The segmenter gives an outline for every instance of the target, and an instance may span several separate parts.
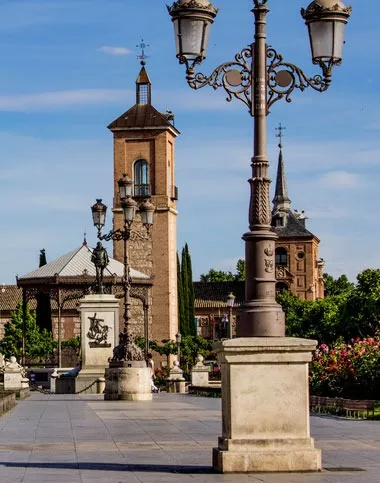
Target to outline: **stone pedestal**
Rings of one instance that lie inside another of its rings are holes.
[[[150,378],[150,368],[147,367],[144,361],[138,362],[130,361],[124,362],[110,362],[108,367],[105,371],[105,380],[106,378],[104,398],[106,400],[151,401],[152,397]]]
[[[204,365],[203,362],[204,359],[202,355],[197,355],[197,362],[192,369],[191,374],[191,382],[192,386],[203,387],[207,387],[209,384],[209,374],[210,370],[209,367]]]
[[[238,472],[270,472],[315,471],[321,470],[321,451],[314,448],[314,441],[310,438],[308,380],[308,364],[317,342],[304,339],[274,337],[272,338],[238,338],[224,341],[215,345],[222,374],[222,435],[213,451],[213,466],[215,470],[223,473]]]
[[[179,366],[179,362],[175,360],[173,368],[169,371],[169,376],[166,381],[167,381],[167,393],[186,393],[186,382],[183,376],[183,370]]]
[[[25,376],[25,371],[23,367],[19,364],[14,356],[11,356],[9,362],[6,363],[3,369],[4,379],[4,390],[19,390],[23,388],[29,387],[29,380]]]
[[[114,347],[118,345],[119,333],[119,300],[112,295],[104,294],[94,294],[86,296],[80,300],[79,310],[81,314],[81,339],[82,359],[81,370],[78,374],[75,383],[76,392],[84,389],[97,379],[104,376],[105,370],[108,365],[108,360],[113,354]],[[95,383],[88,391],[85,391],[81,394],[97,393],[97,388]]]

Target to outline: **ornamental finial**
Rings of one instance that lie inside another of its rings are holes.
[[[276,132],[276,137],[280,138],[279,139],[279,143],[278,147],[281,149],[283,147],[282,143],[282,139],[284,135],[283,132],[284,131],[286,130],[286,127],[281,124],[281,121],[279,124],[279,127],[275,128]]]
[[[141,54],[136,57],[140,60],[140,64],[143,66],[146,65],[146,60],[149,56],[146,55],[145,50],[147,48],[151,46],[149,44],[145,44],[144,39],[141,39],[141,43],[135,46],[141,49]]]

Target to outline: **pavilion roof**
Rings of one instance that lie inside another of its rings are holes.
[[[37,269],[18,278],[19,281],[24,281],[28,279],[44,279],[52,277],[74,277],[86,275],[91,276],[96,276],[96,270],[94,264],[91,262],[92,250],[85,242],[82,246]],[[109,262],[104,271],[104,277],[113,277],[111,276],[123,277],[124,273],[124,265],[120,262],[110,257]],[[130,268],[130,274],[133,279],[139,280],[149,280],[150,277],[132,268]]]

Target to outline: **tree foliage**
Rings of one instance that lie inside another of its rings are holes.
[[[284,291],[278,295],[278,299],[286,315],[286,325],[287,335],[316,339],[321,343],[330,344],[340,338],[347,342],[354,338],[374,337],[380,329],[380,269],[368,269],[358,274],[356,284],[350,283],[344,274],[335,280],[330,275],[324,274],[328,295],[323,299],[314,301],[302,300],[288,292]]]
[[[200,279],[201,282],[224,282],[241,281],[245,281],[245,260],[239,259],[236,265],[236,271],[235,273],[223,271],[219,270],[219,271],[212,268],[205,274],[201,274]]]
[[[178,252],[177,255],[177,289],[178,311],[178,323],[180,332],[182,333],[185,328],[185,323],[186,325],[185,319],[184,296],[183,292],[182,279],[181,269]]]
[[[351,292],[355,288],[355,284],[349,281],[346,275],[341,275],[339,278],[335,279],[327,273],[323,273],[324,283],[324,295],[326,296],[335,295],[339,295],[345,293]]]
[[[185,255],[187,262],[187,274],[188,292],[187,297],[188,295],[188,310],[186,315],[188,320],[188,329],[189,327],[188,335],[192,335],[195,336],[197,330],[195,324],[194,301],[195,301],[194,296],[194,290],[192,270],[192,263],[190,254],[187,242],[184,248]]]
[[[178,307],[179,329],[180,332],[183,336],[196,334],[196,329],[194,321],[194,293],[192,271],[192,264],[189,249],[187,243],[182,250],[181,257],[181,265],[179,262],[179,258],[177,253],[177,270],[178,292]]]
[[[36,360],[40,360],[51,354],[54,348],[54,343],[52,338],[52,334],[45,329],[41,329],[37,326],[35,313],[30,311],[28,304],[26,307],[25,332],[25,354],[28,359]],[[12,319],[4,325],[4,337],[0,342],[0,350],[6,358],[13,356],[20,360],[22,353],[23,314],[22,302],[17,307],[16,311],[12,313]]]

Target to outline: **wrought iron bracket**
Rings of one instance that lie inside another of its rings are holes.
[[[312,87],[315,90],[322,92],[326,91],[329,87],[331,83],[331,78],[333,63],[326,64],[321,61],[318,63],[322,69],[322,75],[318,74],[310,78],[296,65],[283,61],[283,56],[271,47],[267,47],[267,85],[268,89],[267,104],[268,109],[276,102],[284,98],[288,102],[292,102],[291,95],[296,88],[303,91],[308,87]]]
[[[223,87],[227,93],[227,102],[231,102],[233,98],[241,100],[251,111],[252,100],[251,89],[252,85],[251,78],[251,65],[249,60],[252,56],[251,47],[247,47],[235,56],[235,60],[222,64],[216,68],[210,76],[206,76],[201,73],[195,73],[194,66],[187,66],[187,81],[189,86],[193,89],[197,90],[208,85],[216,89]]]
[[[113,240],[119,241],[122,240],[129,240],[131,235],[132,230],[131,229],[127,229],[121,230],[122,229],[119,229],[115,230],[111,230],[109,233],[102,235],[100,231],[99,230],[97,236],[99,240],[104,240],[108,241]]]
[[[267,77],[267,110],[278,100],[284,99],[288,102],[292,101],[291,95],[296,88],[303,91],[308,87],[320,92],[324,92],[329,88],[332,78],[332,69],[337,63],[331,62],[327,64],[322,61],[315,63],[322,68],[322,73],[309,78],[300,67],[283,60],[283,56],[271,47],[267,47],[266,55],[267,59],[266,71]],[[231,102],[235,98],[243,102],[249,108],[249,112],[254,115],[252,101],[253,79],[251,59],[254,54],[254,44],[237,53],[234,61],[227,62],[217,67],[210,76],[195,72],[194,64],[187,66],[186,76],[188,84],[191,88],[197,90],[206,86],[212,86],[215,90],[221,87],[227,92],[227,102]]]

